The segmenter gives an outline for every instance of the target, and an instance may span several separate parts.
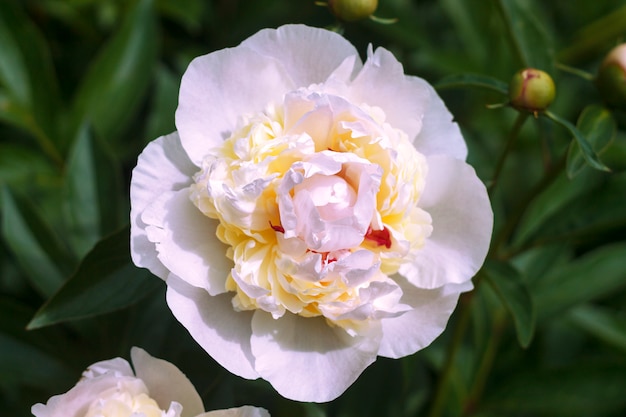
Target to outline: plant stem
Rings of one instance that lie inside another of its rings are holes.
[[[462,294],[459,301],[460,305],[459,310],[459,315],[450,344],[449,345],[442,371],[437,386],[434,399],[430,410],[429,417],[439,417],[442,413],[447,397],[448,391],[448,387],[452,373],[454,369],[454,364],[457,353],[461,344],[469,323],[471,302],[474,292]]]
[[[479,403],[481,398],[494,362],[500,343],[502,335],[506,325],[506,315],[504,311],[496,312],[492,327],[492,334],[485,349],[480,366],[476,373],[471,391],[466,401],[463,411],[463,416],[468,416],[472,415]]]
[[[561,63],[556,62],[556,68],[563,71],[580,77],[588,81],[593,81],[594,79],[594,75],[586,71]]]
[[[528,117],[528,113],[519,112],[514,124],[508,140],[506,145],[500,157],[496,166],[492,181],[488,188],[489,193],[492,194],[497,184],[505,162],[507,157],[512,149],[515,142],[519,134],[524,123]]]

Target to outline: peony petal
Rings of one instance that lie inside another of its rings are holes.
[[[189,186],[192,182],[192,176],[198,169],[188,158],[182,147],[177,132],[159,138],[150,143],[139,156],[137,164],[133,171],[130,189],[131,207],[131,255],[134,263],[138,266],[147,268],[154,274],[163,279],[167,277],[168,271],[157,258],[157,254],[154,244],[148,240],[146,232],[146,225],[141,219],[141,214],[149,204],[161,194],[167,191],[175,191]]]
[[[349,57],[353,56],[357,58],[353,63],[352,73],[356,71],[361,67],[361,63],[358,59],[358,52],[353,45],[340,35],[331,31],[300,25],[284,25],[277,29],[264,29],[242,42],[241,46],[249,48],[261,54],[275,59],[283,65],[290,78],[296,87],[307,87],[313,84],[325,82],[331,75],[340,76],[346,72],[346,68],[342,66],[340,73],[332,73]]]
[[[176,123],[181,139],[182,145],[192,161],[199,165],[204,157],[213,148],[220,145],[222,141],[229,137],[236,125],[240,116],[261,111],[270,103],[281,101],[284,94],[296,87],[279,62],[244,47],[238,47],[218,51],[194,59],[182,77],[179,98],[179,105],[176,112]]]
[[[427,90],[430,96],[422,122],[422,128],[414,142],[416,149],[421,153],[427,156],[441,154],[448,155],[458,159],[465,160],[467,157],[467,146],[458,125],[453,121],[453,117],[442,100],[431,85],[421,78],[413,77],[409,78],[420,84]]]
[[[420,201],[419,206],[428,212],[432,217],[433,234],[427,239],[423,248],[416,252],[414,262],[402,264],[398,272],[406,277],[411,283],[420,288],[436,288],[448,283],[462,283],[471,279],[480,268],[484,261],[489,247],[493,223],[493,214],[485,186],[477,176],[473,168],[462,161],[446,156],[432,156],[427,158],[429,168],[425,189]]]
[[[253,367],[254,360],[250,346],[252,312],[235,312],[231,302],[232,294],[223,294],[216,296],[211,296],[204,290],[188,285],[177,277],[171,275],[168,281],[167,302],[173,314],[190,333],[195,340],[209,355],[230,372],[247,379],[255,379],[259,376]]]
[[[200,397],[193,385],[185,375],[175,366],[171,363],[161,359],[155,358],[142,349],[134,346],[131,350],[131,358],[138,378],[142,379],[148,389],[150,397],[156,401],[161,409],[167,410],[172,402],[179,402],[183,407],[183,411],[181,417],[193,417],[200,413],[204,412],[204,407]]]
[[[134,378],[130,365],[120,357],[109,361],[105,361],[92,365],[96,367],[94,378],[80,380],[74,387],[64,394],[56,395],[50,398],[45,405],[40,403],[33,405],[31,409],[32,414],[36,417],[83,417],[86,413],[94,399],[99,397],[101,393],[116,387],[122,377],[128,384],[142,385],[141,381]],[[125,367],[122,362],[126,363]],[[109,375],[105,374],[109,371]]]
[[[372,106],[380,107],[386,115],[386,121],[393,127],[403,130],[411,140],[417,136],[422,126],[422,118],[426,111],[426,104],[429,98],[429,93],[422,83],[417,81],[416,77],[405,77],[402,64],[398,62],[392,53],[383,48],[379,48],[373,53],[370,45],[366,63],[351,85],[348,93],[350,101],[357,105],[362,103]]]
[[[456,305],[460,293],[471,290],[472,286],[471,282],[457,285],[451,284],[435,289],[418,289],[402,277],[396,274],[393,279],[402,287],[403,295],[400,302],[412,306],[410,310],[399,316],[386,318],[381,321],[383,334],[378,355],[391,358],[400,358],[414,353],[424,348],[434,341],[445,329],[448,321]]]
[[[370,335],[350,337],[343,329],[329,326],[323,318],[304,318],[291,314],[287,314],[279,319],[273,319],[271,315],[257,310],[252,321],[253,334],[251,341],[252,351],[256,359],[255,366],[261,377],[267,380],[283,396],[292,400],[316,402],[330,401],[342,394],[375,359],[378,350],[380,334],[378,329],[373,329]]]
[[[118,357],[113,359],[97,362],[91,365],[83,372],[82,377],[85,379],[93,379],[107,375],[119,377],[126,376],[131,377],[135,376],[129,363],[124,359]]]
[[[271,417],[268,411],[262,408],[255,407],[249,406],[242,406],[242,407],[226,409],[224,410],[216,410],[201,414],[195,417]]]
[[[191,285],[203,288],[213,295],[220,294],[226,291],[225,282],[233,264],[226,256],[227,247],[216,238],[216,230],[218,222],[203,215],[193,204],[189,198],[189,189],[164,193],[147,208],[142,215],[142,219],[147,225],[146,229],[149,240],[155,244],[158,252],[158,258],[167,269]]]

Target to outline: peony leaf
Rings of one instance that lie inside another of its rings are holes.
[[[178,102],[178,94],[180,86],[180,79],[164,66],[159,66],[156,71],[155,88],[154,96],[152,96],[151,109],[146,125],[146,130],[145,137],[151,139],[168,134],[176,130],[175,121],[175,113]]]
[[[74,111],[79,119],[74,121],[76,127],[89,123],[93,125],[96,132],[104,139],[108,141],[120,134],[134,115],[149,85],[157,54],[157,37],[155,19],[151,0],[141,0],[122,24],[119,30],[95,59],[89,71],[82,81],[74,101]]]
[[[621,311],[611,309],[604,307],[596,306],[589,304],[584,304],[573,309],[568,316],[569,321],[578,327],[606,343],[619,349],[626,353],[626,319]]]
[[[520,227],[520,236],[516,238],[515,247],[523,246],[570,241],[577,238],[587,239],[591,236],[606,233],[612,233],[621,226],[626,225],[626,212],[623,208],[626,203],[626,193],[623,192],[626,186],[626,173],[607,175],[602,174],[597,171],[588,170],[584,172],[573,182],[563,176],[556,181],[553,187],[548,188],[531,206]]]
[[[546,110],[543,114],[551,120],[568,130],[573,136],[587,164],[598,170],[610,172],[610,169],[600,161],[596,153],[581,131],[568,121]]]
[[[69,238],[77,254],[81,257],[103,236],[116,230],[120,225],[121,212],[117,196],[121,194],[121,182],[118,164],[103,145],[95,138],[92,130],[85,125],[80,131],[69,156],[64,186],[66,208],[65,212],[70,231]]]
[[[594,152],[599,155],[603,153],[611,143],[615,137],[617,128],[616,123],[608,109],[598,105],[590,105],[583,110],[577,122],[577,128],[586,139]],[[567,173],[569,178],[573,178],[578,175],[585,166],[585,158],[578,141],[572,141],[569,148],[567,159]]]
[[[535,330],[535,322],[536,320],[533,302],[527,287],[519,271],[509,264],[501,262],[491,261],[486,264],[486,273],[487,281],[491,286],[499,297],[513,318],[519,343],[524,348],[530,344]]]
[[[55,292],[70,273],[75,264],[65,247],[30,202],[12,192],[5,185],[0,192],[2,199],[2,234],[5,241],[13,253],[24,272],[29,276],[34,287],[47,298]]]
[[[106,313],[126,307],[137,302],[160,286],[159,280],[153,278],[147,270],[135,268],[130,259],[130,229],[127,227],[100,241],[85,257],[74,274],[47,303],[42,306],[28,325],[29,330],[66,321],[79,319]]]
[[[509,32],[514,47],[520,59],[521,65],[525,67],[531,67],[543,70],[549,73],[553,73],[554,65],[554,51],[545,29],[540,23],[536,17],[538,13],[531,11],[521,0],[497,0],[496,2],[500,9],[501,13]]]
[[[1,1],[0,6],[0,119],[7,121],[27,131],[36,138],[46,153],[59,163],[61,159],[58,143],[58,126],[60,103],[60,97],[57,80],[50,52],[43,36],[32,22],[13,1]]]
[[[626,244],[619,243],[602,247],[586,254],[553,271],[535,284],[531,289],[537,312],[538,320],[542,320],[578,304],[584,303],[604,297],[626,287],[626,269],[624,269],[624,259],[626,259]]]
[[[457,75],[446,76],[433,86],[438,90],[454,88],[459,88],[472,87],[488,89],[506,95],[508,94],[508,85],[504,82],[498,79],[484,75],[474,74],[455,74]]]
[[[621,415],[626,405],[626,368],[623,363],[613,363],[607,360],[600,362],[578,361],[570,367],[553,369],[527,369],[513,374],[501,381],[489,391],[489,395],[482,404],[482,408],[490,410],[490,415],[498,415],[502,416],[515,415],[549,416]]]
[[[13,300],[6,298],[0,298],[0,385],[24,384],[31,386],[46,388],[60,383],[69,384],[75,379],[75,373],[64,363],[58,358],[51,354],[50,346],[62,346],[67,341],[63,338],[57,337],[58,333],[43,332],[31,333],[24,332],[24,327],[32,313],[31,309]]]

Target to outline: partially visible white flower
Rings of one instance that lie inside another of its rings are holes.
[[[169,362],[152,357],[142,349],[135,347],[130,351],[135,372],[126,360],[118,358],[95,363],[84,372],[79,382],[66,393],[51,397],[46,404],[34,404],[31,411],[35,417],[270,417],[266,410],[249,406],[205,413],[202,401],[192,384],[180,370]]]
[[[458,126],[433,88],[422,79],[405,75],[402,66],[387,49],[369,49],[364,64],[353,46],[335,32],[289,24],[276,30],[262,30],[238,46],[195,58],[183,76],[176,116],[177,132],[151,142],[140,156],[131,181],[131,249],[133,261],[166,281],[168,306],[197,342],[221,365],[243,378],[265,378],[286,398],[304,401],[328,402],[342,394],[378,356],[400,358],[428,346],[444,329],[461,293],[472,288],[471,279],[484,262],[490,241],[493,215],[485,187],[466,161],[467,148]]]

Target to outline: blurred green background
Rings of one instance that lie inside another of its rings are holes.
[[[281,399],[265,381],[246,381],[229,374],[204,353],[171,315],[164,300],[164,283],[130,263],[128,244],[129,181],[137,156],[148,142],[173,130],[180,77],[193,57],[235,45],[260,29],[290,23],[337,27],[332,13],[308,0],[0,0],[0,411],[5,416],[30,416],[30,405],[69,390],[87,364],[117,356],[127,357],[134,344],[179,366],[195,384],[209,410],[248,404],[266,407],[273,416],[626,416],[626,119],[623,110],[605,108],[592,82],[571,68],[594,74],[606,52],[626,38],[626,4],[613,0],[596,0],[587,2],[523,0],[381,0],[376,16],[400,19],[390,26],[368,20],[342,25],[344,35],[364,56],[368,43],[390,49],[404,65],[406,74],[418,75],[436,86],[464,132],[470,151],[469,160],[485,183],[492,184],[497,163],[511,137],[518,112],[508,107],[490,109],[486,106],[506,102],[506,84],[516,70],[533,65],[553,75],[558,95],[550,110],[577,127],[612,172],[607,174],[584,166],[565,174],[572,133],[544,117],[526,119],[491,192],[496,224],[490,259],[475,280],[477,289],[463,298],[446,331],[431,347],[401,360],[378,359],[341,398],[327,404],[304,404]]]

